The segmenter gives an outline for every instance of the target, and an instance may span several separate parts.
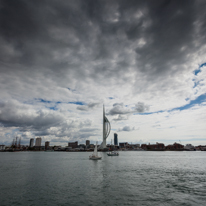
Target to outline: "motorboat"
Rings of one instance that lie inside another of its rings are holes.
[[[112,151],[106,154],[109,156],[119,156],[119,152],[115,151]]]
[[[96,143],[93,154],[89,156],[89,159],[92,160],[99,160],[103,158],[100,156],[98,156],[97,147],[97,141]]]

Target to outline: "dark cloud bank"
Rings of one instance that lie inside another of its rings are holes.
[[[67,78],[87,79],[87,78],[101,81],[102,77],[109,79],[115,76],[123,78],[124,74],[130,72],[131,67],[133,72],[139,75],[139,72],[148,74],[147,78],[151,80],[156,77],[161,78],[160,74],[165,75],[171,75],[179,70],[176,66],[180,66],[187,61],[187,54],[196,52],[205,41],[205,33],[206,27],[204,10],[205,6],[204,1],[135,1],[42,1],[6,1],[1,1],[0,10],[0,18],[1,64],[5,63],[1,68],[2,72],[7,72],[8,66],[6,63],[10,64],[9,70],[15,71],[15,64],[20,64],[22,70],[37,70],[44,74],[50,75],[58,82],[58,74],[56,78],[54,74],[60,73],[62,78],[65,73]],[[123,81],[128,79],[120,78],[115,81]],[[131,53],[134,58],[130,58]],[[111,62],[115,58],[115,63]],[[93,65],[94,61],[98,64]],[[196,42],[198,37],[198,45]]]

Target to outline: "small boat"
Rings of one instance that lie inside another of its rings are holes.
[[[103,158],[99,156],[98,157],[97,146],[97,141],[95,147],[93,154],[89,156],[89,159],[92,160],[99,160]]]
[[[117,151],[113,151],[106,154],[109,156],[119,156],[119,153]]]

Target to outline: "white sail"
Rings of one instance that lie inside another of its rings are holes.
[[[97,143],[96,141],[95,150],[94,148],[94,153],[92,153],[96,156],[98,156],[97,149]]]
[[[98,160],[102,158],[103,157],[98,156],[97,149],[97,141],[96,143],[93,154],[90,156],[88,157],[93,160]]]

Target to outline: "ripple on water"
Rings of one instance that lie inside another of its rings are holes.
[[[107,155],[102,153],[102,161],[92,161],[88,159],[88,153],[36,153],[20,153],[15,156],[7,153],[2,153],[0,159],[1,170],[0,171],[1,182],[0,187],[1,196],[1,205],[99,205],[162,205],[166,206],[171,205],[203,205],[206,201],[205,195],[206,191],[206,166],[205,168],[206,153],[191,153],[165,152],[161,153],[155,152],[121,152],[119,157],[112,158],[108,158]]]

